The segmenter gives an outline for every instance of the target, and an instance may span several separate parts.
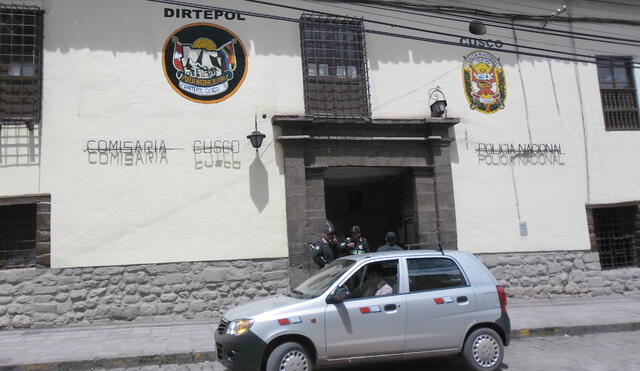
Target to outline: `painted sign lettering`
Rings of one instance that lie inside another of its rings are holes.
[[[209,168],[241,169],[241,162],[235,159],[235,155],[240,152],[240,140],[213,140],[194,140],[193,144],[194,162],[194,168],[197,170],[201,170]]]
[[[127,167],[151,165],[168,165],[167,150],[179,150],[182,148],[167,148],[165,140],[150,140],[146,139],[140,140],[102,139],[91,139],[86,141],[86,146],[84,150],[87,153],[89,165],[96,165],[123,166]]]
[[[492,40],[488,39],[486,40],[477,38],[465,37],[461,37],[459,41],[460,44],[466,46],[477,48],[503,48],[503,42],[499,40]]]
[[[565,155],[560,144],[543,144],[535,143],[519,144],[497,143],[478,143],[476,150],[479,164],[492,165],[497,166],[501,165],[510,166],[514,165],[531,166],[565,166]]]
[[[237,20],[242,21],[246,20],[240,13],[217,10],[190,9],[172,8],[164,8],[164,17],[167,18],[198,19],[215,20],[221,19],[230,20]]]

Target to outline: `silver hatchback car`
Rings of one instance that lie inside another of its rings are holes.
[[[506,294],[486,267],[473,254],[456,251],[422,251],[397,251],[350,256],[337,259],[286,295],[277,296],[240,305],[226,312],[217,329],[215,336],[218,359],[228,368],[235,370],[294,370],[309,371],[319,367],[348,363],[441,356],[462,353],[471,367],[477,370],[494,370],[500,367],[510,335],[510,321],[506,309]]]

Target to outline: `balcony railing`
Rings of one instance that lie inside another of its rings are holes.
[[[605,122],[605,126],[607,130],[640,130],[640,120],[638,114],[638,106],[636,96],[636,89],[601,89],[601,93]]]

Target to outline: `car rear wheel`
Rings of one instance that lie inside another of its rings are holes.
[[[463,349],[463,354],[467,362],[474,370],[483,371],[490,371],[497,370],[500,366],[502,362],[504,354],[504,347],[501,338],[494,330],[487,328],[480,328],[471,333],[466,340]]]
[[[307,350],[301,345],[295,342],[288,342],[280,345],[272,351],[267,360],[266,371],[313,371],[313,366],[312,361],[308,354]]]

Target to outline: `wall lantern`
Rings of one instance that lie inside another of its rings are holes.
[[[252,133],[247,136],[247,139],[249,139],[254,149],[255,148],[256,149],[256,153],[258,153],[258,151],[261,146],[263,141],[266,136],[266,135],[257,130],[257,116],[256,114],[255,121],[255,129]]]
[[[429,97],[429,101],[431,113],[431,117],[443,117],[443,115],[446,115],[447,102],[444,94],[441,90],[439,86],[431,89],[428,91]]]

